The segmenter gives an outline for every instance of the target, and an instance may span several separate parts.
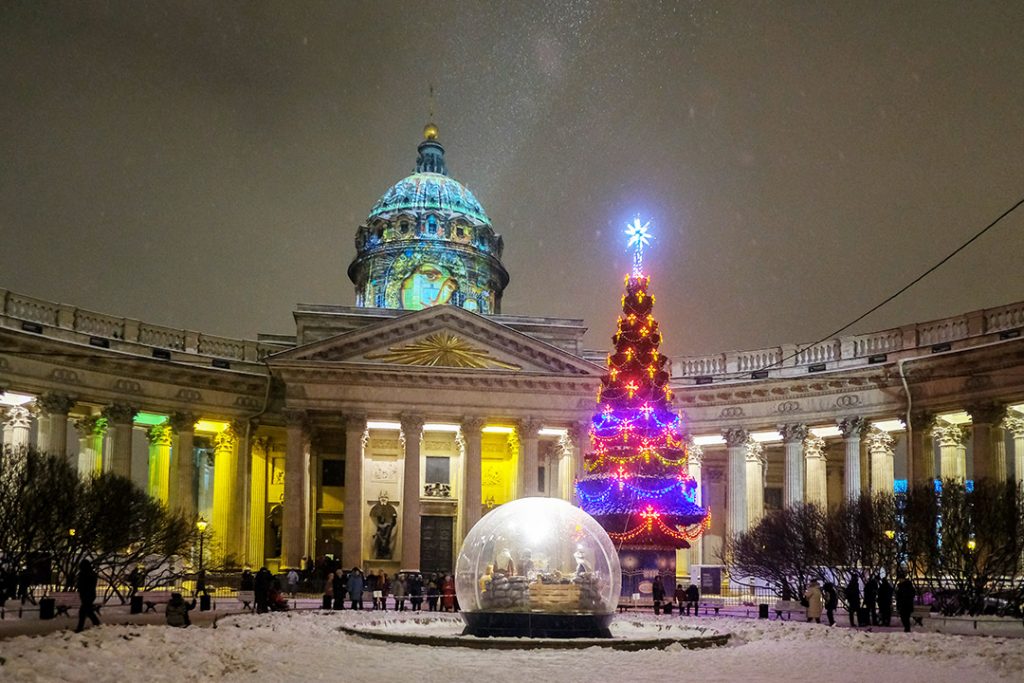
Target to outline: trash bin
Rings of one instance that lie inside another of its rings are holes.
[[[143,609],[143,597],[140,595],[133,595],[130,599],[130,614],[138,614],[142,613]]]
[[[39,614],[41,620],[47,620],[55,618],[55,599],[48,597],[44,597],[39,600]]]
[[[673,606],[671,602],[663,604],[663,608],[664,614],[669,615],[671,615],[673,610]]]
[[[328,595],[324,595],[322,599],[322,610],[330,610],[332,605],[332,597]]]
[[[208,593],[204,593],[200,595],[199,603],[200,607],[200,611],[210,611],[211,607],[211,597]]]
[[[759,619],[769,619],[769,605],[765,603],[760,603],[758,606]]]

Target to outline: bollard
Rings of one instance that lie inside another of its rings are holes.
[[[769,619],[769,605],[765,603],[760,603],[758,606],[759,619]]]
[[[143,597],[140,595],[133,595],[130,599],[130,614],[138,614],[142,613],[143,609]]]
[[[41,620],[47,620],[55,618],[55,599],[48,597],[44,597],[39,600],[39,615]]]

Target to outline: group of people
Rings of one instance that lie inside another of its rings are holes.
[[[892,621],[893,599],[905,631],[909,632],[915,596],[915,590],[911,581],[905,574],[900,573],[896,587],[885,577],[874,574],[864,582],[863,603],[859,575],[854,571],[843,592],[848,608],[851,627],[864,626],[890,626]],[[838,608],[839,596],[837,588],[829,581],[820,586],[817,580],[811,580],[810,585],[804,594],[802,602],[806,609],[807,620],[821,624],[822,611],[826,613],[829,626],[835,626],[834,612]]]
[[[386,610],[389,595],[393,597],[396,611],[405,611],[407,602],[411,611],[421,611],[425,599],[428,611],[458,611],[458,605],[455,592],[454,578],[449,574],[443,575],[434,573],[424,577],[420,572],[400,572],[392,579],[382,570],[364,575],[360,567],[354,567],[350,570],[336,569],[330,580],[325,582],[324,605],[337,610],[345,609],[345,601],[347,596],[350,609],[364,609],[364,594],[369,592],[371,599],[371,608],[375,610]]]
[[[661,613],[670,614],[673,604],[677,604],[680,616],[689,615],[692,608],[694,616],[698,616],[698,608],[700,597],[699,587],[692,583],[685,590],[681,583],[677,583],[674,591],[670,599],[666,600],[666,591],[662,580],[655,580],[652,584],[652,596],[654,611],[656,615]]]

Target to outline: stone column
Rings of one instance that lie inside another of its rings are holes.
[[[849,417],[842,420],[838,426],[843,436],[845,445],[844,472],[844,491],[847,500],[855,500],[861,496],[861,464],[860,460],[861,442],[861,435],[866,423],[861,417]]]
[[[531,497],[540,496],[538,476],[538,431],[542,425],[541,421],[531,418],[519,421],[518,428],[520,435],[521,453],[522,459],[519,497]]]
[[[67,457],[67,441],[68,413],[75,403],[75,399],[63,393],[49,392],[38,397],[35,403],[45,420],[40,422],[39,439],[39,447],[40,451]]]
[[[211,550],[218,559],[222,561],[238,553],[237,538],[237,518],[233,511],[236,457],[237,435],[230,425],[228,428],[214,436],[213,502],[210,523],[210,530],[215,540],[212,544]],[[286,473],[286,486],[288,480]]]
[[[723,433],[728,450],[727,495],[727,521],[726,532],[729,537],[746,531],[748,527],[747,507],[748,493],[747,483],[746,444],[749,438],[748,432],[742,428],[730,428]]]
[[[248,555],[249,545],[248,538],[251,526],[248,522],[250,518],[249,509],[251,485],[251,470],[252,460],[251,455],[252,433],[256,427],[252,422],[245,420],[237,420],[232,423],[232,430],[237,438],[234,467],[235,477],[233,488],[232,512],[234,521],[231,541],[235,556],[241,566],[252,565],[253,561]]]
[[[102,415],[107,418],[111,436],[110,463],[110,472],[127,478],[131,478],[132,439],[133,421],[137,411],[134,407],[121,403],[115,403],[103,408]]]
[[[190,518],[196,516],[196,503],[194,478],[195,466],[194,431],[197,418],[191,413],[176,412],[172,414],[168,422],[174,432],[174,439],[172,444],[170,476],[168,491],[170,508],[180,511]]]
[[[29,409],[22,405],[20,406],[13,406],[8,409],[6,419],[4,423],[5,442],[14,449],[27,448],[30,443],[31,426],[33,417]]]
[[[693,443],[691,438],[686,445],[687,461],[687,474],[696,484],[694,502],[699,505],[703,506],[702,466],[703,460],[703,450],[700,446]],[[703,534],[691,543],[689,561],[691,566],[703,564]]]
[[[252,440],[252,465],[250,481],[252,485],[251,500],[249,508],[249,519],[247,539],[248,546],[247,553],[247,559],[251,566],[255,568],[263,565],[266,556],[265,539],[267,520],[267,472],[271,449],[271,440],[266,437],[262,437]]]
[[[306,419],[305,411],[286,409],[286,443],[282,521],[282,547],[281,568],[298,568],[300,560],[304,554],[306,521],[305,498],[304,486],[306,471],[305,463]]]
[[[871,471],[871,494],[882,493],[890,494],[894,493],[894,439],[886,432],[873,428],[868,433],[867,440]]]
[[[914,484],[924,482],[935,478],[934,438],[932,432],[934,426],[935,418],[933,414],[925,411],[915,411],[910,414],[912,439],[908,442],[909,452],[910,482]]]
[[[78,471],[81,476],[85,477],[102,472],[103,468],[102,458],[104,437],[107,431],[107,419],[99,415],[87,415],[76,420],[74,424],[79,436],[79,448]]]
[[[365,509],[363,486],[363,459],[366,429],[366,415],[359,413],[350,413],[345,416],[346,441],[343,546],[343,565],[348,568],[362,565],[362,552],[364,519],[368,513]]]
[[[482,507],[482,429],[485,425],[485,418],[471,416],[463,419],[461,428],[465,444],[465,453],[462,501],[463,531],[464,537],[480,519]]]
[[[170,463],[172,440],[172,429],[167,423],[159,425],[154,425],[146,432],[149,443],[148,474],[148,492],[150,496],[157,499],[166,504],[169,500]]]
[[[1007,477],[1007,471],[1003,430],[1001,424],[1006,415],[1006,407],[995,403],[984,403],[968,406],[967,410],[972,420],[973,479],[977,481],[983,479],[991,479],[1002,483]]]
[[[801,424],[778,425],[778,430],[782,434],[785,448],[783,502],[783,507],[790,508],[802,504],[805,498],[805,480],[803,451],[803,443],[808,433],[808,426]]]
[[[966,464],[963,451],[964,435],[963,431],[959,426],[942,421],[938,421],[931,431],[939,446],[939,471],[936,475],[944,479],[953,479],[963,482],[966,478]]]
[[[1012,410],[1003,421],[1003,427],[1011,432],[1014,438],[1014,477],[1018,486],[1024,485],[1024,415],[1023,415]]]
[[[827,510],[828,500],[827,465],[825,440],[813,434],[808,434],[803,443],[803,453],[806,470],[806,502],[817,506],[822,510]]]
[[[763,445],[749,438],[745,445],[747,497],[747,522],[748,528],[754,527],[760,520],[764,513],[764,490],[766,470],[766,458]]]
[[[403,489],[403,497],[401,503],[402,521],[402,553],[401,568],[408,570],[418,570],[420,562],[420,501],[422,493],[421,484],[421,441],[424,419],[418,415],[406,414],[401,416],[402,430],[405,442]]]
[[[574,468],[576,481],[578,481],[586,476],[585,459],[590,447],[590,431],[591,423],[588,419],[587,421],[576,423],[570,428],[569,435],[574,446]],[[574,482],[572,489],[570,499],[576,506],[580,503]]]

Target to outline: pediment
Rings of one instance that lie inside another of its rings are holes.
[[[266,360],[272,365],[336,364],[398,368],[436,368],[505,373],[536,373],[587,376],[600,376],[602,368],[556,347],[477,314],[454,306],[438,306],[404,315],[275,354]]]

